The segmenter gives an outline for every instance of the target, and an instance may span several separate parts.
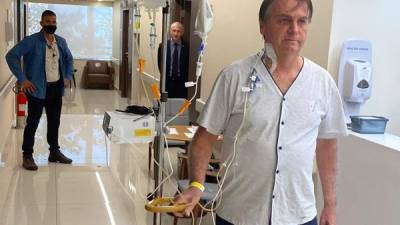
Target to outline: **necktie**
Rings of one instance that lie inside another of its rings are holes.
[[[179,62],[178,45],[179,45],[178,43],[174,43],[174,49],[172,57],[172,72],[171,76],[173,80],[177,79],[178,77],[179,66]]]

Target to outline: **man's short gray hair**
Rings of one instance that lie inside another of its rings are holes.
[[[259,21],[260,23],[264,22],[267,17],[268,17],[269,10],[272,4],[275,0],[263,0],[263,1],[260,7],[259,16]],[[300,3],[306,3],[309,11],[309,16],[308,18],[310,23],[313,13],[313,5],[311,0],[296,0]]]
[[[181,31],[184,32],[184,27],[182,23],[178,21],[174,21],[176,22],[171,23],[170,27],[171,25],[171,27],[176,25],[180,27]]]

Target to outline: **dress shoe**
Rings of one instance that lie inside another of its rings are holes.
[[[55,151],[50,151],[49,157],[48,160],[50,162],[57,162],[65,164],[71,164],[72,162],[72,160],[64,155],[61,151],[57,150]]]
[[[38,169],[38,167],[35,162],[32,156],[27,156],[29,157],[23,157],[23,161],[22,165],[26,170],[30,170],[34,171]]]

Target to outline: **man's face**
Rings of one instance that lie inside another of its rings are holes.
[[[268,42],[272,44],[278,56],[284,54],[299,54],[300,51],[306,39],[309,25],[309,11],[306,3],[295,0],[277,0],[271,4],[268,16],[260,25],[260,32],[264,37],[266,42]]]
[[[50,15],[48,16],[44,16],[41,21],[40,24],[43,27],[49,25],[57,25],[56,18],[56,16]]]
[[[170,31],[170,35],[173,41],[180,41],[183,35],[183,31],[182,27],[178,24],[172,24],[171,27]]]

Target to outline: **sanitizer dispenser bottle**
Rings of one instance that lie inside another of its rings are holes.
[[[356,60],[352,59],[347,62],[345,66],[344,72],[345,78],[344,77],[343,91],[342,95],[344,100],[347,102],[359,103],[363,103],[370,98],[371,94],[372,86],[372,70],[371,65],[369,62],[362,60]]]
[[[347,123],[350,123],[350,116],[359,116],[361,106],[371,97],[372,86],[372,47],[370,42],[365,40],[356,40],[352,39],[345,42],[343,46],[339,68],[338,81],[338,87],[342,97],[345,112],[347,120]]]

